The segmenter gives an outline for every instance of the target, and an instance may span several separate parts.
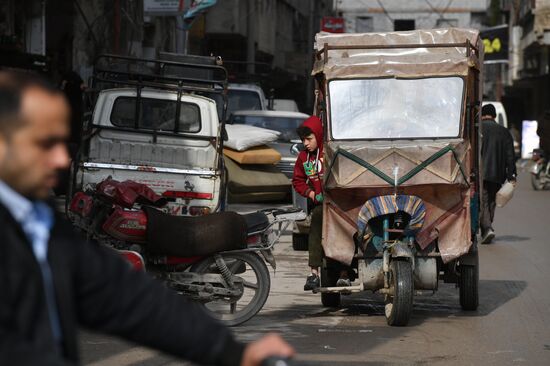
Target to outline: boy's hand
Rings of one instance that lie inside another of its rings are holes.
[[[314,191],[310,191],[308,195],[308,199],[309,198],[313,201],[315,201],[315,193]]]

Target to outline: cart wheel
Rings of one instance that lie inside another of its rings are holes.
[[[333,287],[335,286],[339,276],[337,269],[333,268],[327,268],[326,262],[321,268],[321,287]],[[321,293],[321,301],[323,306],[328,307],[340,307],[341,301],[341,297],[340,293]]]
[[[385,315],[388,325],[393,326],[403,326],[407,325],[411,316],[413,305],[413,295],[414,291],[412,270],[410,261],[400,260],[393,260],[390,265],[390,288],[393,288],[393,295],[386,295]]]
[[[541,182],[540,173],[536,174],[531,174],[531,182],[532,186],[535,191],[542,190],[543,190],[545,185]]]
[[[294,250],[299,251],[307,251],[309,247],[308,243],[309,237],[309,235],[307,234],[293,233],[292,238],[292,246]]]
[[[479,282],[479,275],[478,266],[474,265],[462,265],[458,268],[460,268],[459,289],[460,304],[462,309],[468,311],[473,311],[477,310],[479,302],[478,286]]]

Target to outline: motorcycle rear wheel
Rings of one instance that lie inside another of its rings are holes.
[[[228,253],[220,254],[231,271],[234,278],[240,277],[244,280],[243,285],[243,295],[236,301],[232,302],[228,299],[220,299],[203,304],[213,317],[218,319],[228,326],[235,326],[243,323],[249,320],[261,310],[267,300],[270,290],[270,278],[269,271],[265,263],[257,253]],[[201,274],[212,273],[220,273],[213,256],[205,259],[193,266],[190,271]]]

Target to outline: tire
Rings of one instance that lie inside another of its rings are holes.
[[[338,272],[336,268],[329,268],[325,262],[321,268],[321,287],[334,287],[339,277]],[[335,308],[340,307],[341,303],[341,293],[321,293],[321,301],[323,306],[328,307]]]
[[[235,326],[243,323],[249,320],[261,310],[265,303],[268,297],[270,289],[270,278],[269,271],[263,259],[257,253],[226,253],[221,256],[226,262],[237,261],[241,264],[234,267],[238,269],[232,271],[240,274],[232,276],[236,277],[240,277],[247,281],[249,285],[244,285],[242,297],[232,305],[227,299],[222,299],[203,304],[215,319],[216,318],[228,326]],[[213,255],[194,265],[191,271],[197,273],[219,273]],[[243,300],[250,300],[240,308],[238,303]],[[243,262],[246,266],[246,271],[243,272],[242,267]]]
[[[387,324],[391,326],[406,326],[410,319],[412,313],[414,288],[412,268],[410,261],[400,260],[393,260],[390,264],[390,287],[393,287],[394,291],[393,295],[386,295],[385,316],[386,316]]]
[[[292,248],[296,251],[308,251],[309,247],[308,243],[309,237],[309,235],[307,234],[293,233],[292,238]]]
[[[531,173],[531,184],[534,190],[537,191],[542,190],[544,189],[544,185],[540,180],[540,173],[538,174]]]
[[[477,310],[479,303],[479,295],[478,291],[479,279],[479,271],[477,265],[460,265],[459,282],[459,295],[461,308],[466,311],[473,311]]]

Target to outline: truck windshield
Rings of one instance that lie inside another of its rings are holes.
[[[334,139],[393,139],[459,137],[464,83],[461,77],[432,77],[419,79],[397,79],[393,78],[373,79],[334,80],[329,83],[331,131]]]
[[[176,100],[170,100],[147,98],[140,98],[140,115],[138,129],[147,130],[153,130],[173,132],[195,133],[200,131],[201,127],[201,119],[199,106],[193,103],[181,102],[180,107],[179,126],[178,131],[175,131],[176,107]],[[119,97],[115,99],[110,118],[112,124],[117,127],[130,128],[135,128],[135,119],[136,97]]]

